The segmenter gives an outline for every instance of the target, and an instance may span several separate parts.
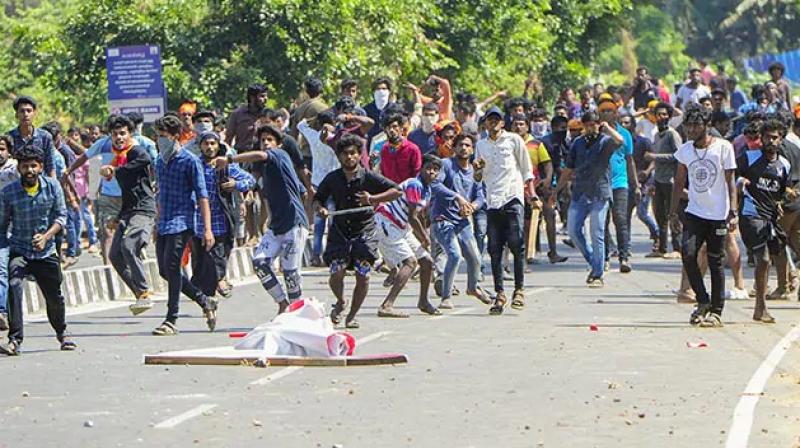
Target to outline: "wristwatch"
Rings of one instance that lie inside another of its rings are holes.
[[[228,163],[228,164],[232,164],[233,162],[234,155],[232,154],[228,154],[226,155],[226,159]]]

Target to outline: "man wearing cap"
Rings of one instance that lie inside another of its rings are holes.
[[[115,217],[118,223],[109,251],[109,258],[113,267],[136,298],[136,302],[129,307],[134,316],[152,308],[151,295],[141,255],[150,241],[156,212],[154,190],[150,179],[153,168],[153,162],[148,152],[133,139],[135,124],[125,115],[115,115],[109,120],[108,125],[111,136],[113,158],[100,168],[100,175],[107,179],[113,178],[118,182],[122,195],[120,213]]]
[[[488,135],[477,143],[474,165],[476,181],[484,181],[486,189],[488,243],[496,297],[489,314],[501,314],[507,302],[503,285],[503,252],[506,245],[511,252],[514,260],[514,292],[512,298],[512,308],[519,309],[524,307],[525,299],[523,287],[525,258],[523,228],[524,230],[524,200],[536,198],[533,172],[525,143],[521,137],[515,133],[505,131],[503,115],[499,108],[491,107],[484,116],[484,125]]]
[[[43,172],[45,176],[55,177],[55,149],[51,135],[45,131],[34,126],[34,121],[37,115],[37,104],[35,100],[28,96],[18,96],[13,103],[13,107],[15,111],[18,122],[18,126],[8,133],[13,142],[13,147],[11,151],[12,156],[23,147],[28,144],[33,144],[39,147],[43,151],[44,161]]]
[[[701,83],[702,74],[700,69],[696,67],[689,68],[689,80],[681,86],[677,93],[675,103],[675,107],[683,110],[691,103],[699,103],[700,99],[711,95],[709,88]]]

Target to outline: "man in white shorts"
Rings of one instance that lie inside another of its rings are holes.
[[[381,205],[377,208],[375,216],[378,247],[387,265],[399,268],[393,284],[386,298],[378,310],[378,317],[399,318],[408,318],[408,314],[394,310],[394,302],[419,263],[420,269],[420,291],[417,307],[421,312],[432,315],[437,315],[441,313],[430,301],[428,295],[433,265],[431,256],[428,251],[430,244],[428,233],[419,219],[421,210],[426,207],[430,196],[430,184],[438,175],[442,166],[441,159],[432,155],[425,155],[422,170],[418,177],[408,179],[399,184],[403,195],[394,201]]]

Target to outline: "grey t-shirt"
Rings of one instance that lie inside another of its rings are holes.
[[[654,180],[659,183],[672,183],[676,171],[677,165],[674,154],[681,145],[682,140],[678,133],[672,128],[667,128],[666,130],[657,134],[652,149],[657,158],[655,161]]]

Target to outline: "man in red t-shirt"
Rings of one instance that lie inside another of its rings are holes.
[[[380,168],[382,175],[398,184],[409,178],[416,177],[420,172],[422,164],[422,155],[420,149],[414,143],[403,137],[403,130],[405,123],[405,118],[400,114],[390,114],[385,117],[382,124],[384,131],[387,136],[387,141],[381,149],[381,161]]]

